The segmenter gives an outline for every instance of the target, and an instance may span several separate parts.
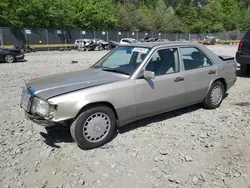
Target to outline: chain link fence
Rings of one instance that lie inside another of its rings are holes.
[[[241,40],[245,33],[243,32],[231,32],[209,33],[199,33],[195,34],[183,33],[165,33],[153,32],[131,31],[90,31],[74,29],[69,30],[55,29],[51,29],[17,28],[0,28],[0,46],[8,46],[28,44],[33,45],[42,46],[49,49],[55,45],[68,44],[74,44],[75,40],[80,39],[89,38],[87,39],[96,38],[102,39],[108,41],[120,41],[120,39],[128,37],[130,38],[134,38],[138,40],[147,37],[154,38],[167,39],[171,41],[188,40],[203,40],[205,36],[214,36],[221,40]]]

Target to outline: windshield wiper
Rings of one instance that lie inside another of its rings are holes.
[[[104,71],[113,72],[127,75],[131,75],[129,73],[125,72],[115,69],[101,69]]]

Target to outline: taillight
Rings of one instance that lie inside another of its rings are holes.
[[[242,51],[243,47],[243,45],[244,41],[242,40],[241,40],[238,46],[238,51]]]

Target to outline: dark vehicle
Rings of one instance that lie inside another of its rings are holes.
[[[102,50],[102,46],[97,39],[93,39],[90,41],[91,42],[85,45],[86,51],[93,51],[97,50],[101,51]]]
[[[120,43],[116,41],[110,41],[108,42],[109,44],[104,48],[107,50],[111,50],[115,48],[120,45]]]
[[[216,38],[212,36],[208,36],[204,38],[203,45],[214,45],[216,42]]]
[[[14,49],[0,48],[0,60],[1,62],[12,63],[18,61],[24,61],[24,55],[22,51],[20,50]]]
[[[158,38],[153,38],[145,37],[144,39],[140,39],[140,42],[157,42],[158,40]]]
[[[250,75],[250,28],[249,31],[248,31],[240,42],[238,46],[238,50],[236,54],[236,61],[241,65],[240,68],[241,73],[244,74],[249,73]]]
[[[30,45],[28,44],[24,45],[21,46],[21,47],[17,45],[14,45],[14,48],[18,50],[20,50],[24,53],[36,52],[34,51],[36,51],[35,48],[30,47]]]
[[[100,44],[102,49],[105,50],[109,50],[110,48],[109,44],[111,43],[108,42],[103,40],[99,40],[99,44]]]

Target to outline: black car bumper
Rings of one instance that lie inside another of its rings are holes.
[[[236,54],[236,61],[240,64],[249,64],[250,66],[250,55],[241,54],[243,53],[238,51]]]
[[[16,61],[27,61],[25,59],[25,55],[21,54],[23,55],[16,55],[15,58]]]

